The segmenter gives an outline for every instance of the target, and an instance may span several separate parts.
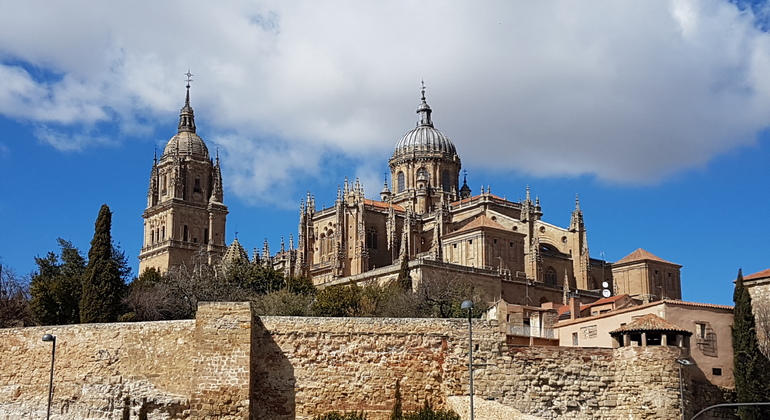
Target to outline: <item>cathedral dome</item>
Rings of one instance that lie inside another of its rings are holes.
[[[456,155],[456,148],[452,141],[443,133],[434,127],[431,117],[432,110],[426,101],[424,88],[423,86],[421,102],[416,112],[419,116],[417,127],[404,134],[396,144],[394,149],[393,158],[420,153],[447,155],[451,156]]]
[[[396,144],[394,151],[394,155],[398,155],[421,151],[432,152],[436,152],[448,154],[456,154],[456,150],[455,146],[452,142],[445,134],[432,126],[420,125],[405,134]]]
[[[164,150],[163,156],[174,156],[177,152],[181,156],[190,155],[202,158],[209,158],[209,152],[203,140],[196,133],[188,131],[181,131],[169,140]]]
[[[190,104],[190,87],[188,79],[187,91],[184,105],[180,111],[180,117],[178,127],[178,133],[169,140],[164,150],[163,156],[172,156],[178,153],[180,156],[192,156],[207,159],[209,158],[209,152],[203,140],[196,133],[196,129],[194,117],[194,111]]]

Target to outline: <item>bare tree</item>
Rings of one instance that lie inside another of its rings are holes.
[[[34,319],[30,305],[30,296],[27,282],[20,278],[9,268],[0,265],[0,328],[34,325]]]

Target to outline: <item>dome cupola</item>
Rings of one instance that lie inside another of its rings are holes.
[[[431,212],[434,205],[442,200],[450,201],[456,199],[459,188],[458,181],[461,163],[454,144],[446,135],[434,127],[432,119],[432,111],[425,98],[425,86],[422,82],[421,91],[421,101],[417,109],[418,119],[416,127],[403,135],[396,145],[388,164],[390,168],[393,191],[391,197],[393,203],[403,205],[408,201],[413,201],[417,194],[421,195],[419,202],[411,203],[418,213]]]
[[[421,102],[416,111],[419,117],[416,127],[402,136],[402,138],[396,143],[392,158],[397,158],[402,156],[427,154],[432,155],[436,154],[452,156],[456,154],[456,149],[450,138],[434,127],[431,116],[432,111],[425,98],[425,88],[423,83],[421,91]]]
[[[162,158],[168,156],[172,156],[176,154],[183,156],[190,155],[198,158],[209,159],[210,155],[204,141],[196,133],[196,129],[194,117],[194,111],[190,104],[190,80],[188,75],[187,89],[185,103],[181,109],[178,127],[178,133],[170,139],[165,147]]]

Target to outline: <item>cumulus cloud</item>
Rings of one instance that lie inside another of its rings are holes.
[[[80,2],[33,4],[6,1],[0,25],[0,114],[47,125],[40,136],[56,148],[67,149],[101,142],[84,132],[66,133],[61,126],[84,127],[111,119],[125,136],[149,125],[170,126],[183,98],[184,72],[190,67],[194,73],[193,102],[202,136],[219,144],[233,193],[257,201],[301,176],[320,176],[326,155],[347,155],[356,174],[367,180],[367,194],[375,196],[381,186],[380,174],[392,145],[415,124],[420,78],[425,78],[436,125],[454,140],[465,164],[543,176],[593,175],[602,180],[621,183],[654,183],[680,170],[703,165],[722,152],[755,141],[756,133],[770,123],[770,42],[750,9],[742,10],[730,2],[681,0],[638,2],[593,1],[511,2],[455,2],[449,8],[439,1],[356,2],[343,0],[328,2],[133,2],[129,4]]]

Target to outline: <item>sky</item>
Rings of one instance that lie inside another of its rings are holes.
[[[524,196],[527,185],[540,199],[546,222],[567,227],[577,193],[585,215],[591,256],[616,262],[639,247],[681,266],[684,300],[731,305],[733,283],[739,268],[747,275],[770,267],[770,43],[767,3],[717,0],[585,1],[341,1],[242,1],[24,2],[0,0],[0,233],[0,263],[23,276],[35,271],[34,257],[58,250],[56,238],[63,237],[87,253],[99,207],[105,202],[113,212],[113,238],[125,250],[136,274],[152,158],[175,133],[189,69],[192,74],[191,101],[199,134],[221,158],[228,214],[227,243],[235,237],[249,250],[268,240],[274,253],[297,229],[300,202],[310,190],[319,205],[331,206],[345,177],[362,180],[368,198],[378,198],[394,144],[416,124],[422,79],[435,125],[455,142],[474,195],[488,185],[494,194],[516,201]]]

